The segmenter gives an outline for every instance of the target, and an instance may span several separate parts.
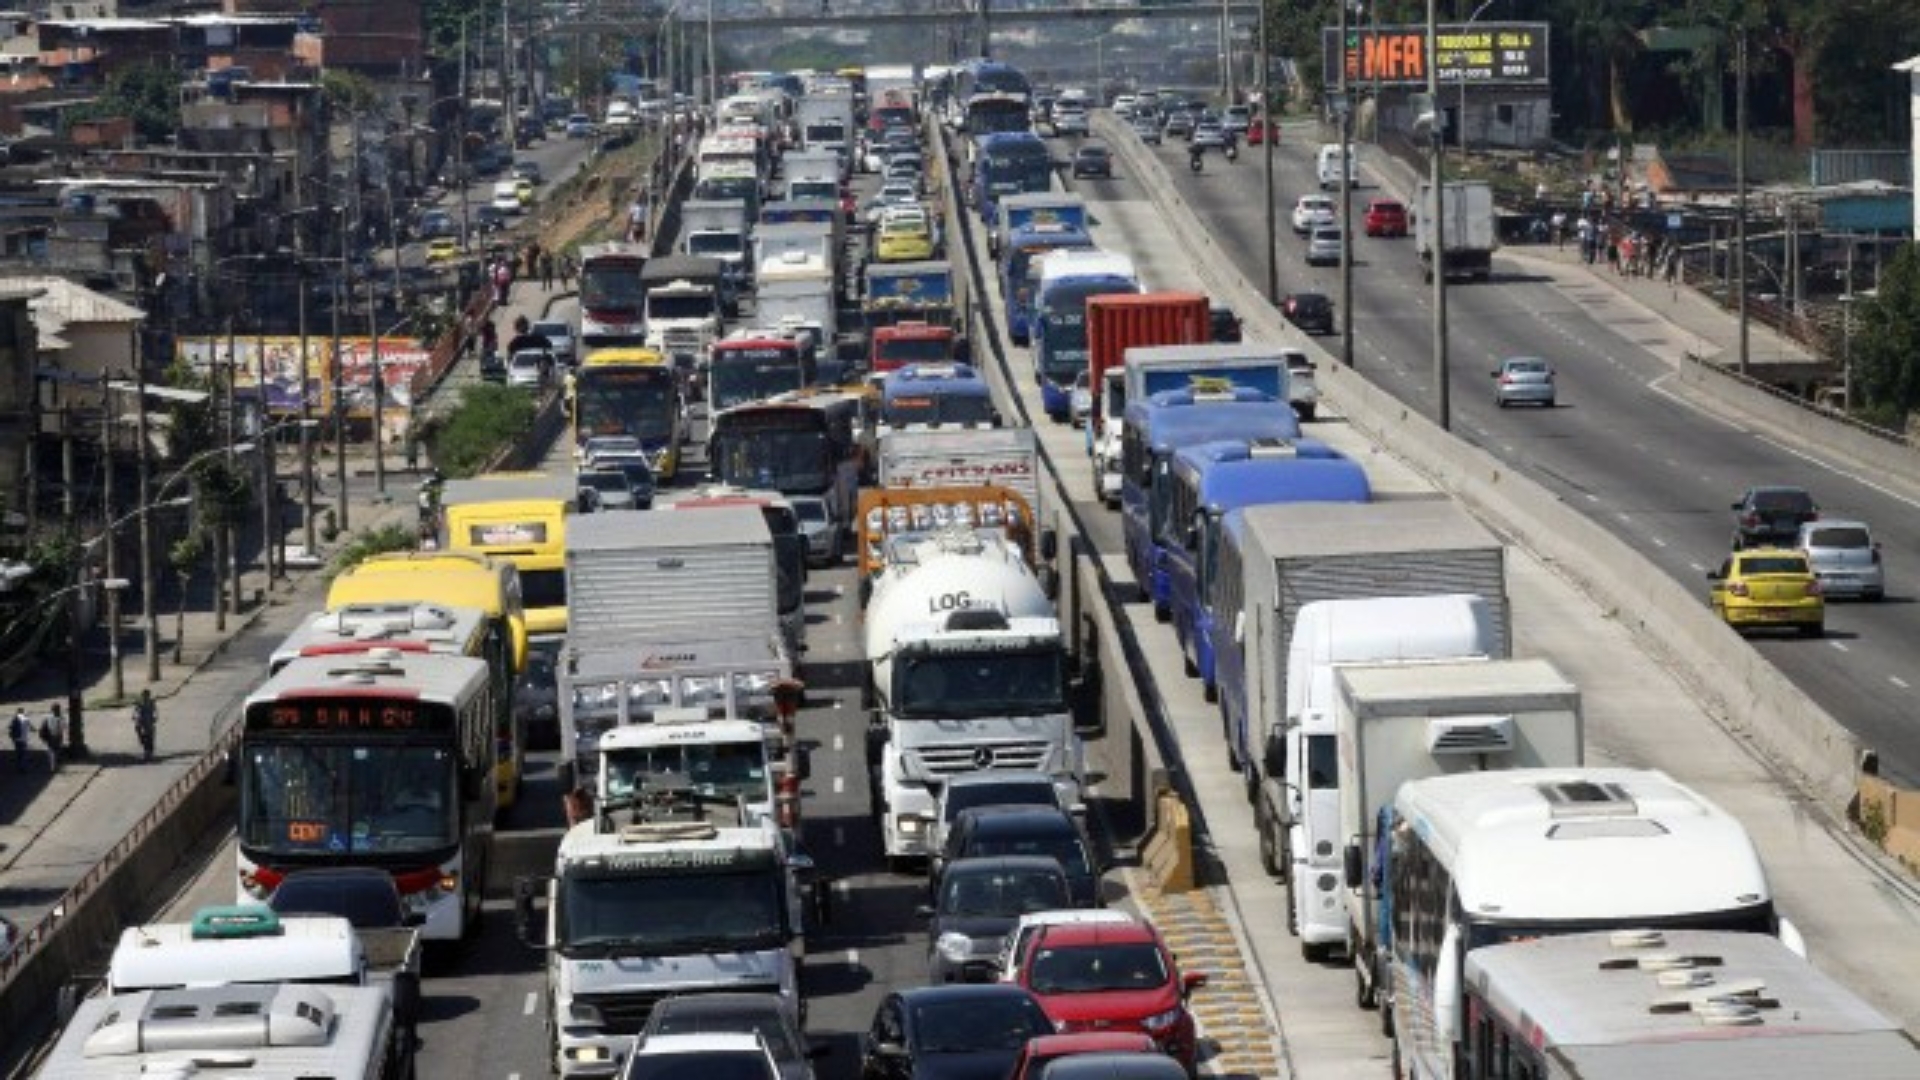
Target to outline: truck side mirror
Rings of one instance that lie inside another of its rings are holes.
[[[544,921],[538,918],[539,912],[537,898],[544,894],[552,878],[543,876],[524,876],[516,879],[514,885],[514,903],[516,932],[524,944],[531,948],[542,949],[549,947]]]
[[[1287,757],[1284,740],[1270,737],[1265,744],[1262,761],[1263,770],[1268,778],[1282,778],[1286,775]]]
[[[1345,884],[1348,889],[1355,890],[1360,888],[1364,880],[1364,862],[1361,848],[1358,843],[1350,842],[1343,850],[1343,867]]]

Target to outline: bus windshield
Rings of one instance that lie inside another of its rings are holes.
[[[804,383],[802,368],[797,355],[791,351],[776,349],[742,349],[722,348],[715,350],[709,368],[709,410],[716,411],[770,398],[782,393],[800,389]]]
[[[674,373],[665,366],[635,367],[616,369],[583,369],[577,374],[575,386],[576,423],[581,438],[612,435],[629,435],[642,440],[661,440],[671,435],[677,408]]]
[[[983,168],[984,179],[989,193],[996,195],[1039,193],[1049,191],[1051,183],[1051,160],[1045,146],[996,149],[985,157]]]
[[[776,491],[786,494],[817,494],[826,490],[831,478],[831,441],[824,430],[790,429],[741,430],[727,427],[723,421],[713,436],[710,451],[714,473],[721,483]]]
[[[1112,282],[1064,282],[1047,289],[1042,300],[1043,337],[1045,362],[1041,374],[1057,382],[1070,381],[1078,372],[1086,369],[1088,357],[1085,301],[1092,296],[1117,292]]]
[[[990,398],[984,394],[913,394],[893,397],[884,403],[884,421],[891,426],[955,424],[963,425],[991,423],[995,414]]]
[[[741,254],[741,239],[739,233],[714,231],[689,234],[687,241],[687,255],[717,257]]]
[[[776,948],[784,944],[784,899],[779,870],[771,866],[744,872],[700,872],[682,868],[671,873],[569,875],[560,891],[556,941],[564,954],[589,953],[659,956],[720,951]]]
[[[449,747],[305,740],[294,742],[254,739],[249,742],[241,775],[240,836],[248,849],[284,856],[317,855],[425,855],[445,852],[459,844],[458,761]]]
[[[686,778],[698,796],[731,800],[740,796],[758,800],[767,796],[766,753],[762,743],[734,743],[675,745],[607,750],[604,759],[606,771],[605,794],[609,799],[628,798],[646,786],[646,778],[652,774],[669,773]]]
[[[639,314],[644,298],[641,282],[641,263],[639,259],[591,259],[581,268],[580,305],[589,312]]]
[[[1042,715],[1061,711],[1063,704],[1060,658],[1057,651],[1007,651],[982,655],[944,652],[916,654],[899,661],[894,678],[896,689],[893,714],[903,719],[941,719],[1017,715]]]
[[[908,364],[926,362],[945,362],[951,359],[952,341],[945,337],[921,337],[901,336],[884,338],[876,343],[878,350],[876,362],[883,370]]]

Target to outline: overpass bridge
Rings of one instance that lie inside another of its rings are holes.
[[[1135,19],[1164,20],[1218,19],[1224,11],[1231,19],[1257,19],[1259,4],[1242,0],[1214,3],[1182,1],[1147,7],[1082,7],[1058,6],[988,9],[984,14],[978,9],[923,10],[891,12],[776,14],[707,17],[696,10],[678,12],[687,25],[711,25],[715,33],[799,28],[868,30],[888,26],[926,26],[962,29],[979,25],[983,18],[995,27],[1060,23],[1111,23]],[[568,19],[560,29],[572,32],[628,33],[637,25],[657,24],[674,7],[632,6],[623,17],[600,7],[580,19]]]

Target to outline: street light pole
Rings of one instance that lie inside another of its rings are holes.
[[[1431,114],[1430,135],[1430,197],[1423,201],[1417,212],[1429,216],[1431,228],[1428,264],[1431,271],[1432,295],[1432,326],[1436,421],[1443,430],[1450,430],[1450,399],[1447,308],[1446,304],[1444,122],[1438,94],[1436,0],[1427,0],[1427,72]]]
[[[1340,303],[1341,335],[1341,361],[1350,369],[1353,365],[1353,289],[1351,227],[1353,176],[1352,116],[1353,104],[1346,59],[1347,38],[1351,0],[1339,0],[1339,38],[1341,53],[1338,76],[1338,106],[1336,111],[1339,124],[1341,164],[1340,183],[1340,241],[1341,298]]]
[[[1736,146],[1735,162],[1736,182],[1736,237],[1735,282],[1738,331],[1737,368],[1742,377],[1749,374],[1750,354],[1749,317],[1747,299],[1747,216],[1748,212],[1747,171],[1747,110],[1748,102],[1747,57],[1748,45],[1744,24],[1739,30],[1736,42]]]
[[[140,580],[144,649],[148,683],[157,682],[160,677],[157,616],[155,594],[153,539],[150,514],[145,512],[150,503],[150,469],[148,443],[147,385],[145,379],[143,357],[135,356],[138,453],[138,499],[142,511],[138,521],[141,574]]]
[[[1266,259],[1266,294],[1269,303],[1278,304],[1278,268],[1275,176],[1273,145],[1276,140],[1275,117],[1271,96],[1270,65],[1270,45],[1267,3],[1263,1],[1259,9],[1258,28],[1258,75],[1261,103],[1260,121],[1263,147],[1265,249]]]
[[[104,518],[108,523],[105,533],[105,560],[107,577],[115,577],[118,573],[115,507],[114,500],[114,476],[116,469],[114,446],[114,418],[113,397],[103,376],[101,383],[101,398],[103,413],[102,441],[104,466],[103,473],[103,492]],[[119,599],[117,593],[110,593],[108,600],[109,646],[112,698],[118,700],[124,697],[124,682],[119,643],[121,628]],[[137,358],[137,330],[135,353]]]

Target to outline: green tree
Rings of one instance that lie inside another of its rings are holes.
[[[377,105],[379,100],[378,93],[373,81],[358,72],[335,69],[323,72],[321,79],[322,90],[328,102],[334,109],[349,113],[363,113]]]
[[[193,532],[174,542],[168,552],[169,563],[179,582],[173,658],[175,664],[181,663],[184,646],[184,616],[188,600],[188,590],[193,570],[205,553],[205,545],[199,532]]]
[[[1884,266],[1876,296],[1860,303],[1852,341],[1853,388],[1857,411],[1873,422],[1903,431],[1907,417],[1920,403],[1920,245],[1907,244]]]
[[[94,100],[68,111],[69,120],[92,120],[119,117],[129,117],[141,139],[148,142],[161,142],[169,138],[178,130],[180,122],[180,75],[166,66],[155,64],[129,68],[114,74]]]

